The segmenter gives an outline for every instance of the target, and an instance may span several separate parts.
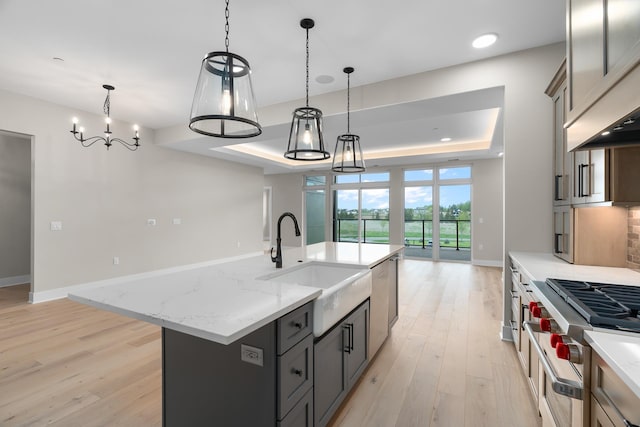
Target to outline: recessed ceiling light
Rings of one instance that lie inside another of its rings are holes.
[[[439,140],[442,142],[448,142],[452,140],[452,138],[448,137],[444,137]]]
[[[333,82],[335,80],[333,76],[327,75],[320,75],[315,78],[316,82],[320,84],[329,84]]]
[[[610,134],[610,131],[605,131],[601,133],[602,136],[606,136]]]
[[[503,157],[504,153],[503,152],[499,152],[498,155],[499,157]]]
[[[485,34],[478,37],[472,42],[472,46],[479,49],[488,47],[492,45],[497,41],[498,37],[498,35],[494,33],[487,33],[489,34]]]

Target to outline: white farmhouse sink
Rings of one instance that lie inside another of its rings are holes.
[[[316,262],[309,262],[257,278],[262,280],[313,287],[322,289],[322,294],[314,300],[313,315],[313,334],[317,337],[323,334],[361,303],[370,296],[372,287],[371,270],[358,266],[350,266]]]

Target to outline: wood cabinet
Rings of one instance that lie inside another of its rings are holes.
[[[314,346],[314,396],[315,426],[320,427],[326,425],[363,372],[368,363],[369,309],[369,301],[366,301],[319,339]]]
[[[568,146],[571,151],[578,147],[592,137],[619,120],[637,110],[640,106],[637,89],[640,85],[640,6],[637,1],[619,0],[567,0],[567,66],[569,87],[567,124],[568,128]]]
[[[537,405],[539,394],[539,366],[537,353],[531,344],[530,339],[523,326],[524,321],[528,321],[532,320],[528,307],[530,302],[534,301],[533,293],[530,288],[530,283],[532,280],[523,270],[522,266],[517,263],[517,261],[510,257],[511,279],[512,314],[511,325],[514,345],[524,373],[528,381],[534,399]]]
[[[572,207],[567,205],[568,206],[556,206],[553,210],[553,220],[554,234],[553,251],[554,255],[570,263],[574,263],[574,258],[573,254],[574,246],[573,215],[574,211]]]
[[[554,146],[554,206],[567,205],[571,203],[571,199],[573,182],[573,153],[569,152],[567,148],[566,133],[564,126],[566,119],[567,97],[566,74],[566,61],[563,61],[561,66],[546,92],[552,98],[554,111],[553,122],[554,136],[553,134]]]
[[[314,350],[311,320],[312,303],[309,303],[266,325],[231,344],[225,345],[166,328],[162,328],[163,398],[163,426],[201,425],[308,426],[313,426],[313,382]]]
[[[591,422],[591,427],[627,427],[631,425],[640,425],[640,400],[634,392],[624,383],[607,363],[594,351],[591,354],[591,391],[592,395]]]

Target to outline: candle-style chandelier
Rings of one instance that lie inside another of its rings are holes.
[[[105,84],[102,87],[107,90],[107,95],[104,103],[103,110],[106,116],[105,118],[106,128],[103,136],[95,136],[87,138],[84,137],[84,128],[78,125],[78,120],[75,116],[72,121],[73,125],[71,132],[74,135],[75,139],[79,141],[83,147],[89,147],[98,142],[103,142],[108,150],[113,144],[113,142],[118,142],[131,151],[136,151],[139,147],[139,128],[137,124],[133,126],[134,135],[131,139],[135,142],[131,143],[119,138],[111,138],[112,132],[110,128],[112,121],[110,117],[110,92],[115,90],[114,86]]]

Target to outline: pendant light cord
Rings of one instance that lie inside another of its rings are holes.
[[[229,0],[226,0],[225,17],[226,22],[225,25],[225,34],[226,32],[225,39],[225,44],[227,54],[229,51]]]
[[[108,116],[106,117],[110,117],[110,91],[109,89],[105,100],[105,101],[103,105],[103,112]]]
[[[347,75],[348,79],[348,83],[347,102],[347,133],[350,134],[350,75],[349,73]]]
[[[306,107],[309,107],[309,30],[307,27],[306,32]]]

